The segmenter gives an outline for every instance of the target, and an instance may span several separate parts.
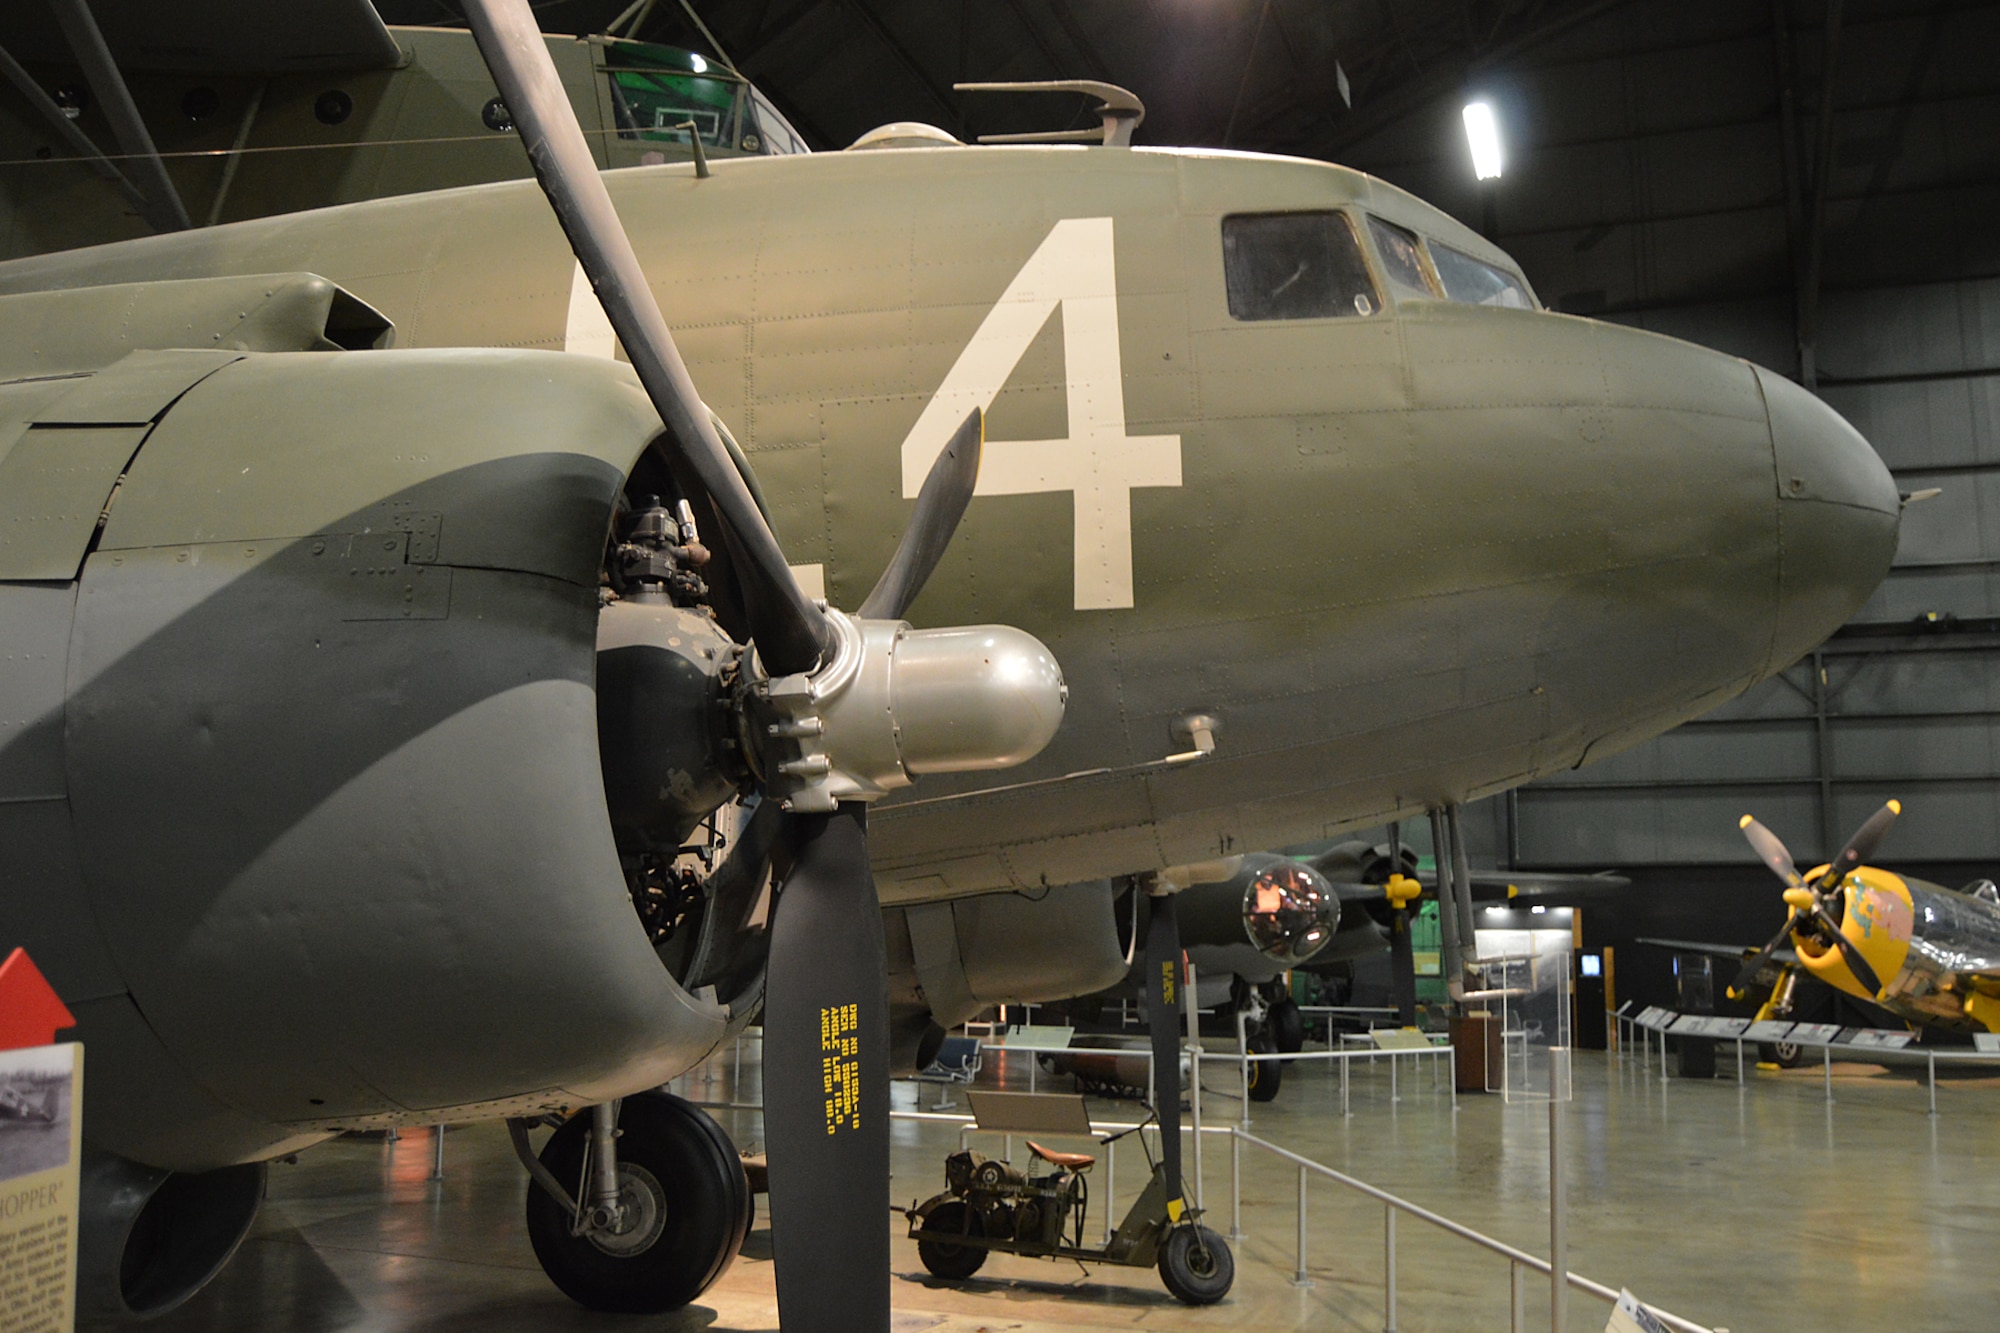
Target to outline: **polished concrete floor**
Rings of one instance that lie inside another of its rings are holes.
[[[1567,1130],[1571,1269],[1705,1324],[1735,1330],[1992,1329],[2000,1223],[2000,1077],[1941,1077],[1935,1118],[1919,1078],[1869,1065],[1834,1065],[1832,1105],[1823,1100],[1821,1069],[1752,1073],[1748,1080],[1682,1081],[1593,1053],[1579,1056]],[[446,1133],[444,1180],[431,1181],[433,1132],[332,1142],[272,1171],[269,1199],[251,1237],[215,1284],[153,1327],[165,1333],[205,1330],[759,1330],[776,1328],[769,1236],[761,1216],[742,1257],[698,1305],[673,1317],[608,1317],[575,1308],[540,1275],[519,1219],[525,1184],[498,1125],[473,1125]],[[1224,1306],[1192,1311],[1170,1300],[1153,1272],[999,1257],[957,1288],[931,1280],[906,1239],[893,1246],[898,1333],[1054,1329],[1382,1329],[1383,1207],[1322,1180],[1308,1190],[1307,1287],[1295,1286],[1297,1177],[1290,1164],[1245,1147],[1237,1283]],[[1276,1102],[1252,1107],[1252,1132],[1535,1253],[1547,1253],[1547,1111],[1482,1095],[1452,1100],[1426,1073],[1403,1072],[1393,1101],[1386,1064],[1354,1069],[1350,1117],[1340,1115],[1339,1080],[1323,1067],[1295,1067]],[[1405,1218],[1398,1226],[1400,1329],[1502,1329],[1508,1325],[1508,1264]],[[895,1199],[923,1197],[941,1187],[941,1161],[960,1136],[948,1123],[899,1121],[895,1128]],[[696,1101],[754,1100],[758,1094],[753,1044],[738,1092],[728,1054],[674,1085]],[[1228,1138],[1207,1138],[1204,1200],[1220,1231],[1231,1219]],[[1206,1068],[1205,1120],[1224,1123],[1241,1113],[1232,1071]],[[1602,1329],[1608,1308],[1582,1294],[1572,1298],[1571,1329]],[[742,1146],[758,1143],[756,1112],[715,1112]],[[1548,1326],[1546,1279],[1528,1284],[1528,1327]],[[1129,1203],[1136,1154],[1120,1154],[1117,1207]],[[897,1107],[916,1109],[919,1088],[898,1086]],[[1022,1072],[992,1061],[985,1081]]]

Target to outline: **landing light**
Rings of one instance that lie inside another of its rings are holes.
[[[708,64],[703,57],[695,53],[690,53],[691,70],[698,75],[708,71]],[[1498,174],[1496,169],[1494,174]]]
[[[1463,114],[1476,177],[1481,180],[1498,178],[1502,175],[1503,157],[1497,121],[1490,103],[1479,101],[1466,104]]]

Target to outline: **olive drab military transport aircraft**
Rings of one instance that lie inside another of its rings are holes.
[[[1744,361],[1645,332],[1547,312],[1507,254],[1411,195],[1337,165],[1249,154],[1127,147],[1132,115],[1107,111],[1104,144],[966,146],[928,127],[892,126],[843,152],[673,162],[599,174],[523,3],[476,0],[477,39],[539,178],[369,200],[0,263],[0,941],[29,946],[91,1047],[82,1295],[98,1312],[153,1313],[186,1298],[222,1265],[255,1216],[265,1162],[348,1129],[505,1116],[529,1174],[528,1233],[554,1281],[591,1306],[656,1311],[691,1301],[729,1265],[750,1215],[744,1173],[715,1123],[655,1089],[763,1012],[779,1308],[785,1328],[887,1328],[889,1245],[851,1219],[886,1213],[886,1076],[987,996],[1088,993],[1122,976],[1137,939],[1116,895],[1143,887],[1149,1004],[1161,1012],[1179,984],[1176,882],[1157,872],[1436,810],[1616,752],[1734,696],[1812,648],[1870,595],[1894,553],[1901,498],[1865,440],[1809,393]],[[583,1106],[536,1153],[529,1131]]]

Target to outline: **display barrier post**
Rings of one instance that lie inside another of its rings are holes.
[[[1567,1285],[1566,1199],[1564,1185],[1563,1158],[1564,1103],[1552,1099],[1548,1104],[1549,1120],[1551,1275],[1551,1333],[1565,1333],[1567,1326]]]
[[[1246,1238],[1241,1226],[1241,1139],[1239,1135],[1231,1134],[1232,1221],[1227,1239],[1238,1244]]]
[[[1297,1210],[1296,1227],[1297,1261],[1292,1285],[1297,1288],[1308,1288],[1314,1285],[1307,1275],[1306,1259],[1307,1241],[1307,1169],[1300,1165],[1297,1174]]]
[[[1570,953],[1567,948],[1483,959],[1476,965],[1482,999],[1499,1001],[1503,1055],[1502,1095],[1509,1104],[1545,1102],[1548,1110],[1551,1333],[1566,1333],[1568,1287],[1564,1156],[1565,1106],[1572,1096],[1570,1060],[1572,1050]]]
[[[1240,1008],[1236,1013],[1236,1020],[1240,1068],[1242,1107],[1240,1122],[1245,1125],[1250,1124],[1251,1082],[1251,1065],[1247,1034],[1247,1014]]]
[[[1396,1333],[1397,1325],[1396,1223],[1396,1210],[1393,1204],[1385,1204],[1385,1312],[1384,1333]]]

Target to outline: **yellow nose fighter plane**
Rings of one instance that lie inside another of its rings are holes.
[[[2000,898],[1990,881],[1979,881],[1962,893],[1866,864],[1902,807],[1892,800],[1867,821],[1831,863],[1800,875],[1782,841],[1748,814],[1740,825],[1761,858],[1787,884],[1783,897],[1790,911],[1781,932],[1747,961],[1729,990],[1732,998],[1742,998],[1788,941],[1795,961],[1778,963],[1778,976],[1759,1018],[1788,1013],[1798,969],[1845,993],[1870,1002],[1911,1021],[1958,1031],[2000,1032]]]
[[[765,1012],[773,1188],[796,1189],[776,1251],[785,1326],[887,1327],[887,1249],[838,1220],[884,1214],[888,1048],[881,973],[910,952],[927,1001],[987,984],[971,959],[1047,974],[1071,967],[1048,941],[994,952],[939,907],[984,894],[1106,885],[1156,871],[1422,813],[1614,753],[1732,697],[1814,646],[1866,600],[1894,554],[1900,497],[1866,442],[1814,396],[1738,359],[1644,332],[1546,312],[1508,255],[1405,192],[1325,162],[1103,145],[972,147],[908,126],[838,152],[594,172],[548,149],[567,104],[515,71],[501,89],[562,217],[531,182],[487,184],[201,229],[0,264],[0,942],[30,945],[92,1048],[84,1297],[96,1310],[158,1311],[200,1287],[250,1225],[264,1162],[344,1130],[507,1115],[532,1174],[528,1225],[545,1268],[579,1300],[628,1311],[685,1305],[729,1264],[748,1215],[741,1173],[719,1128],[653,1089]],[[682,874],[680,856],[737,797],[762,802],[709,875]],[[152,1209],[198,1209],[214,1224],[184,1245],[125,1251]],[[511,5],[514,54],[542,46],[522,5]],[[878,904],[905,909],[909,936],[880,940]],[[582,1105],[539,1155],[528,1128]]]

